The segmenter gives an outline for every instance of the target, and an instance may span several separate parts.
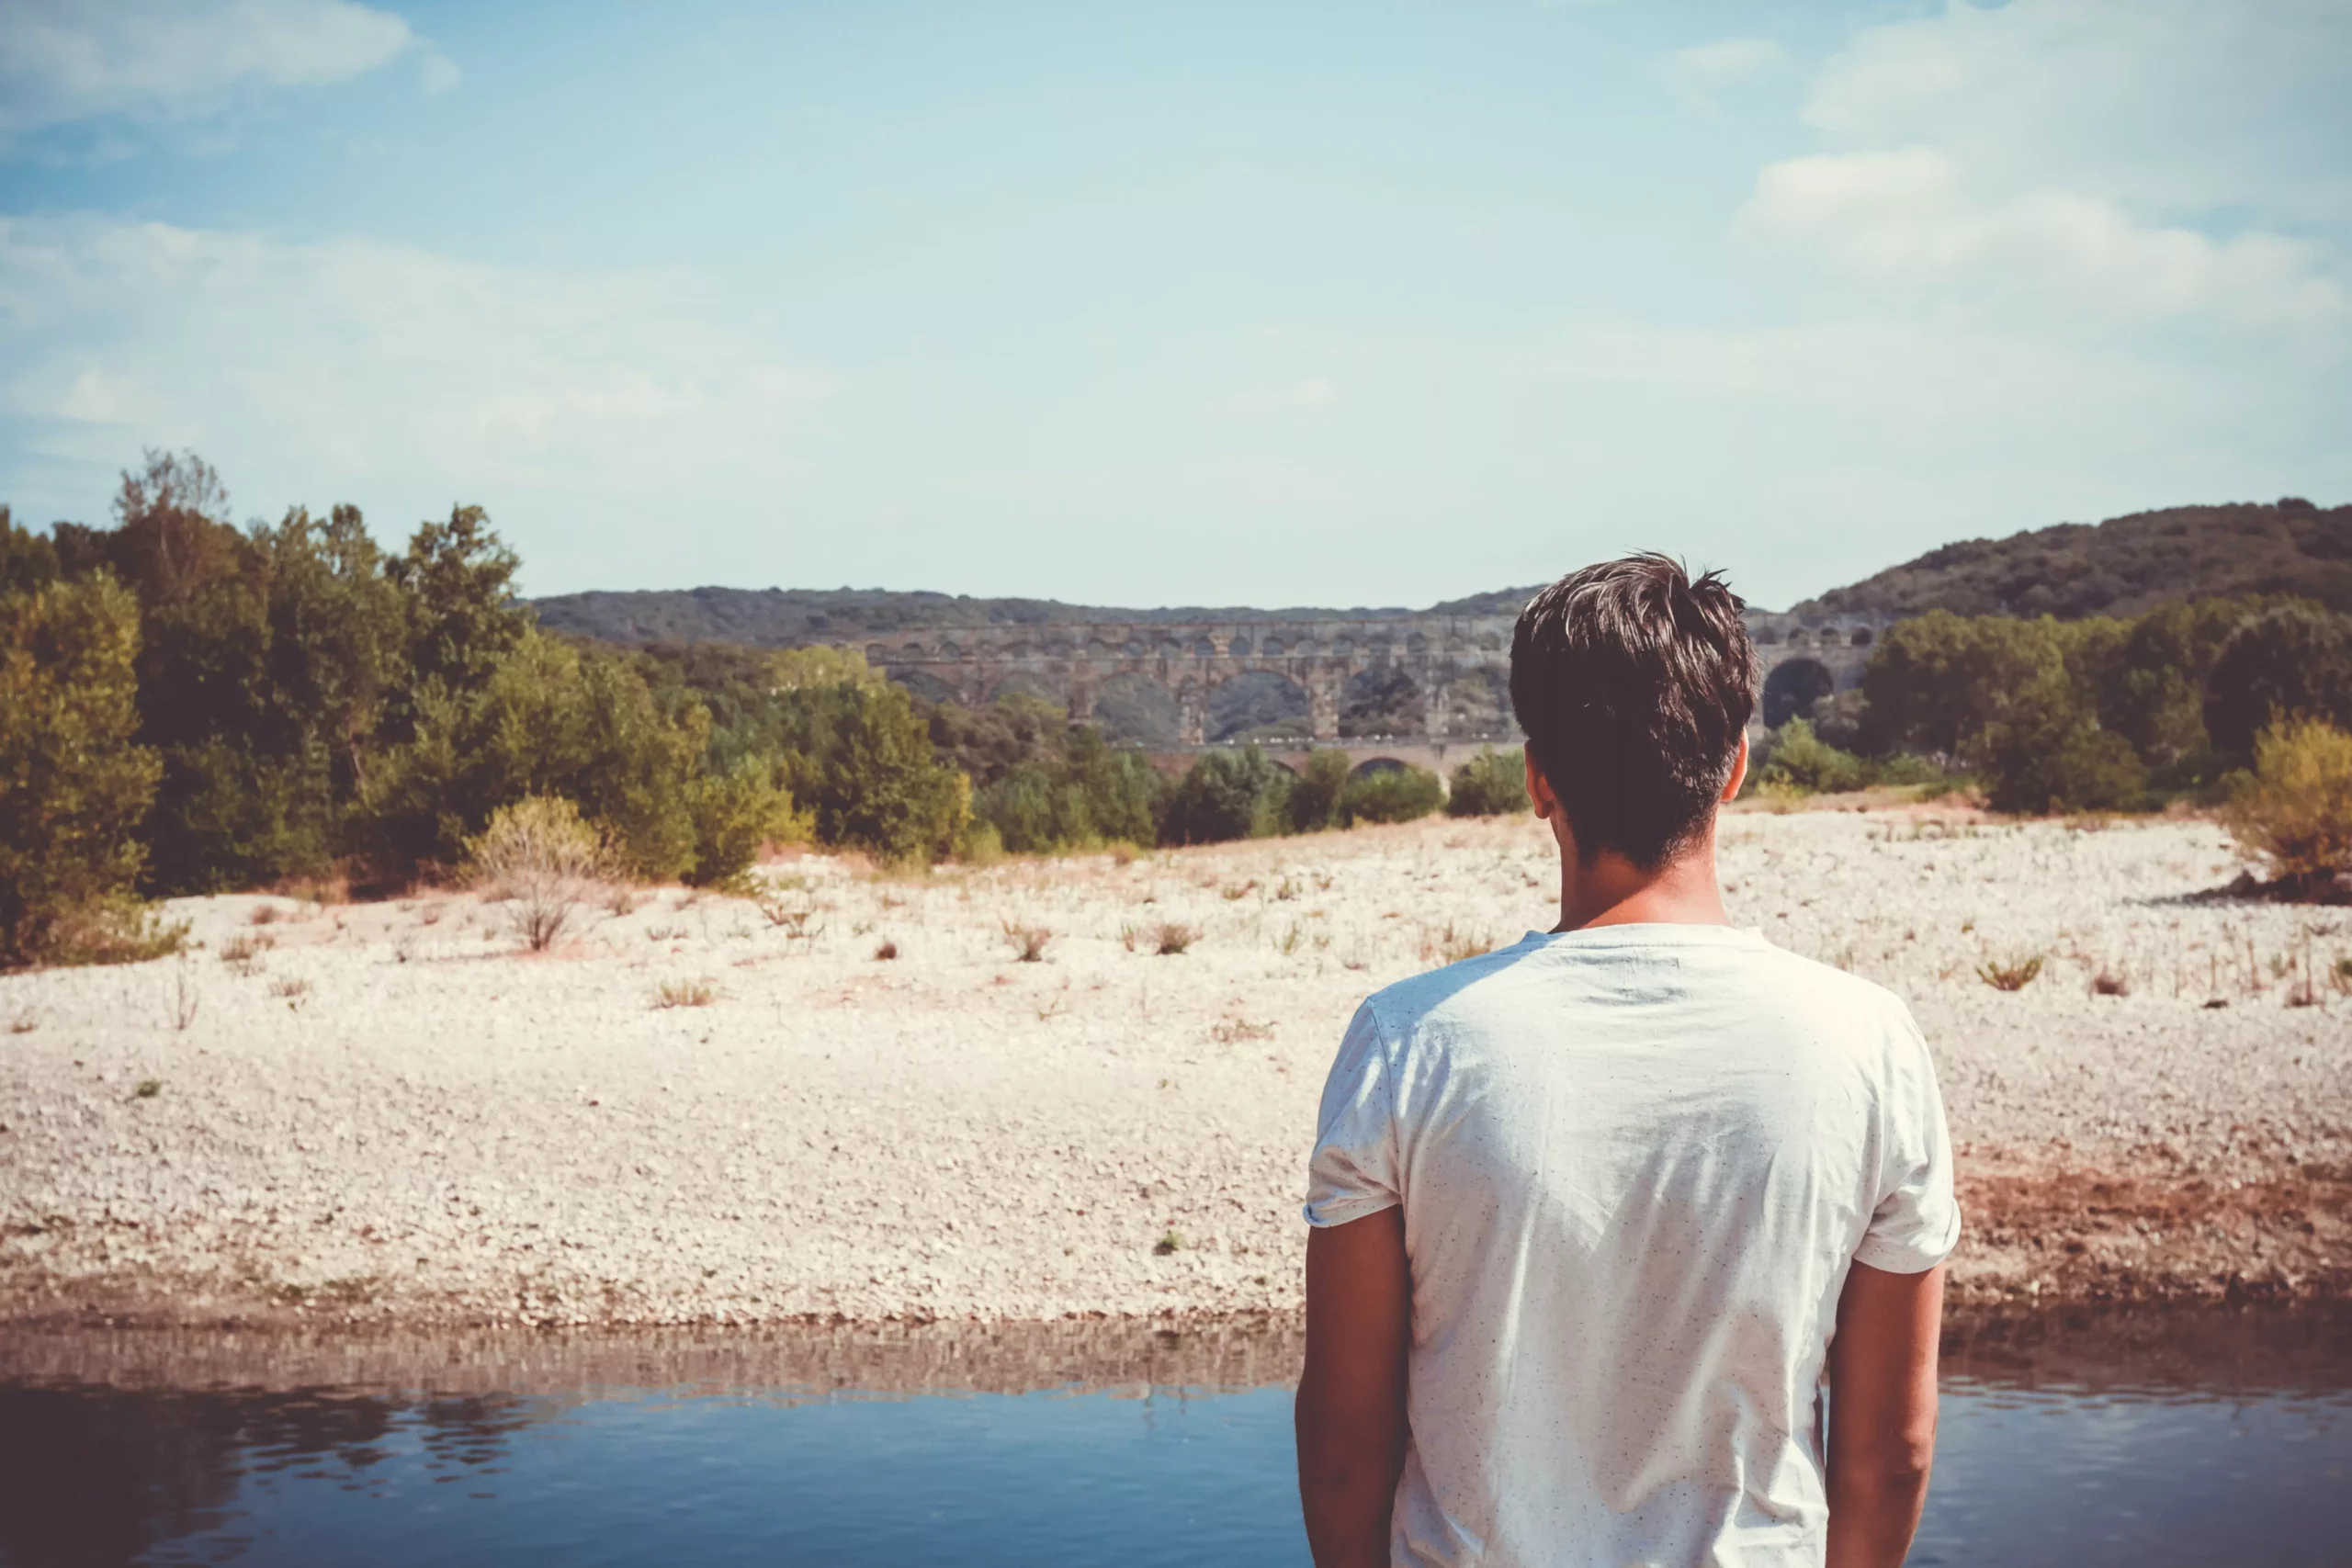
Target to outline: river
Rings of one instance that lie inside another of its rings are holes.
[[[0,1564],[703,1563],[1286,1565],[1306,1563],[1291,1476],[1288,1376],[1296,1360],[1295,1329],[1261,1322],[1172,1332],[1122,1325],[800,1330],[782,1333],[413,1337],[96,1331],[11,1334],[0,1350]],[[2352,1314],[2197,1309],[1957,1318],[1948,1337],[1943,1424],[1935,1483],[1913,1564],[2340,1564],[2352,1561]]]

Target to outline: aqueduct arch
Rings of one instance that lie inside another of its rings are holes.
[[[1188,622],[1148,621],[1052,625],[991,624],[873,634],[850,643],[889,677],[928,694],[978,705],[1009,690],[1057,700],[1076,721],[1094,719],[1102,694],[1149,686],[1174,705],[1177,750],[1207,748],[1214,693],[1237,677],[1256,672],[1276,675],[1306,694],[1306,731],[1295,744],[1343,745],[1356,761],[1391,756],[1428,765],[1521,739],[1502,694],[1513,621],[1511,616],[1403,615]],[[1777,706],[1802,713],[1823,695],[1854,688],[1888,618],[1864,615],[1804,616],[1750,610],[1746,616]],[[1362,706],[1349,718],[1350,691],[1402,693],[1409,683],[1412,704]],[[1413,733],[1368,730],[1363,721],[1390,712],[1411,714]],[[1262,739],[1268,752],[1286,754],[1294,737]]]

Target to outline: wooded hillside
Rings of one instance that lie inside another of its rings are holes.
[[[1957,541],[1796,607],[1797,613],[1875,611],[1903,616],[1941,607],[1962,615],[2054,615],[2062,619],[2137,614],[2163,602],[2286,592],[2315,599],[2336,610],[2352,610],[2352,505],[2324,508],[2290,497],[2273,504],[2238,503],[2173,508],[2118,517],[2095,525],[2064,524],[1994,539]]]

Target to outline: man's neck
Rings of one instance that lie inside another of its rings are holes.
[[[1619,854],[1604,851],[1589,863],[1579,863],[1572,843],[1562,846],[1561,918],[1557,932],[1634,922],[1730,925],[1718,883],[1713,834],[1711,829],[1702,841],[1657,868],[1644,869]]]

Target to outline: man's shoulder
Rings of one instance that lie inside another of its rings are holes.
[[[1469,1025],[1496,1013],[1515,1013],[1540,992],[1546,1007],[1569,1006],[1577,994],[1593,995],[1593,971],[1544,960],[1557,956],[1544,937],[1532,931],[1517,942],[1395,982],[1370,995],[1365,1005],[1383,1035],[1393,1043],[1421,1032],[1427,1026]],[[1743,942],[1713,949],[1734,958],[1731,971],[1713,983],[1737,987],[1759,1013],[1874,1034],[1917,1034],[1908,1006],[1899,996],[1869,979],[1779,946],[1754,931],[1740,931]]]
[[[1392,1039],[1410,1032],[1431,1017],[1458,1012],[1495,998],[1496,990],[1516,990],[1513,973],[1530,947],[1530,938],[1400,979],[1370,994],[1364,1004],[1384,1032]]]

